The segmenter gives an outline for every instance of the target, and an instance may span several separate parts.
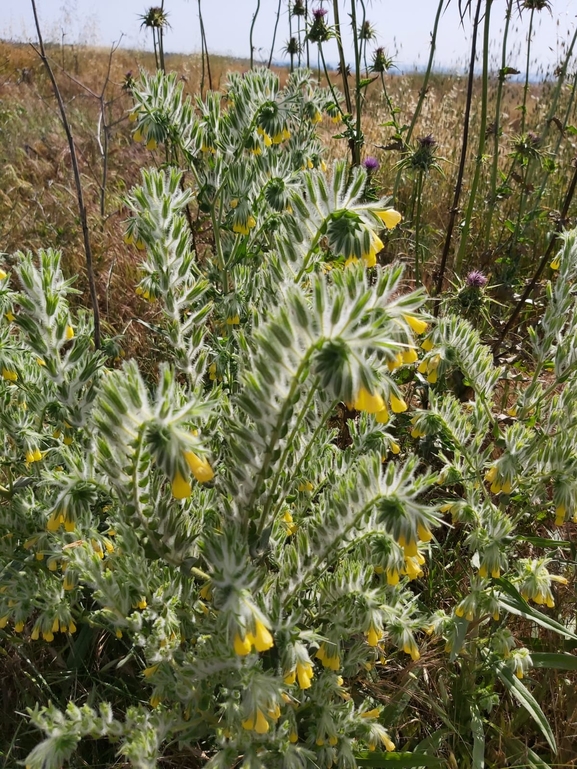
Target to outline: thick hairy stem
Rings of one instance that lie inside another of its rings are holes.
[[[39,49],[38,53],[49,76],[58,105],[62,122],[67,138],[70,152],[79,213],[82,229],[87,273],[94,323],[94,343],[96,349],[100,349],[101,341],[100,318],[94,271],[87,216],[75,144],[62,97],[46,54],[38,17],[35,0],[31,0],[32,7],[39,44]]]
[[[459,210],[459,204],[463,182],[469,136],[470,118],[474,80],[474,69],[477,46],[477,37],[481,8],[483,0],[478,0],[474,19],[468,82],[464,120],[464,126],[459,167],[446,235],[436,286],[436,294],[439,295],[442,291],[447,261],[450,250],[453,232],[457,214]],[[436,303],[434,313],[438,315],[440,304]]]

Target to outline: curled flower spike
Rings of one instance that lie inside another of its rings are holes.
[[[380,394],[371,394],[366,388],[361,387],[357,396],[353,404],[353,408],[359,411],[364,411],[373,414],[377,414],[386,408],[384,400]]]
[[[402,219],[402,217],[400,213],[394,209],[390,209],[373,211],[381,220],[387,229],[392,229],[397,226]]]

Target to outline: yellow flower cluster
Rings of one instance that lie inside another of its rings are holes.
[[[268,710],[266,716],[260,708],[257,708],[255,714],[242,721],[242,727],[246,730],[254,731],[259,734],[264,734],[268,733],[270,726],[269,722],[267,718],[275,722],[279,719],[281,714],[279,705],[276,704]]]
[[[510,479],[500,477],[498,467],[494,464],[485,474],[485,481],[491,484],[490,489],[492,493],[496,494],[503,493],[509,495],[512,490],[512,484]]]
[[[297,679],[300,689],[307,689],[311,687],[314,674],[314,669],[311,662],[299,660],[294,669],[284,676],[284,683],[288,685],[293,685]]]
[[[43,457],[42,452],[37,448],[27,450],[25,457],[28,464],[32,464],[32,463],[41,461]]]
[[[259,619],[255,619],[254,626],[254,634],[248,631],[243,637],[238,631],[235,635],[233,643],[233,647],[236,654],[240,656],[246,656],[251,652],[253,645],[257,652],[263,652],[271,648],[274,644],[274,639],[268,628]]]
[[[256,222],[255,218],[251,215],[249,215],[245,223],[240,222],[236,222],[232,228],[235,233],[245,236],[249,234],[250,230],[256,226]]]
[[[329,645],[329,647],[323,642],[314,656],[321,661],[323,667],[327,668],[336,672],[340,666],[340,658],[337,647],[334,645]]]

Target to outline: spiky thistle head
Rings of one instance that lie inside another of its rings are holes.
[[[394,66],[393,59],[387,56],[384,47],[377,47],[373,53],[373,60],[371,66],[371,71],[379,73],[383,73],[386,72]]]
[[[153,28],[156,29],[165,28],[169,26],[167,12],[160,6],[153,6],[148,9],[146,13],[140,16],[141,20],[141,27]]]

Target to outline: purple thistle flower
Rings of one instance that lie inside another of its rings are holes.
[[[488,280],[486,276],[482,272],[478,270],[472,270],[466,277],[466,282],[469,287],[478,289],[483,288],[487,284]]]
[[[326,9],[322,8],[317,8],[312,11],[315,21],[320,22],[325,19],[324,18],[328,12]]]
[[[363,163],[364,168],[366,169],[368,173],[372,173],[377,171],[380,167],[379,161],[375,158],[371,156],[368,156]]]

